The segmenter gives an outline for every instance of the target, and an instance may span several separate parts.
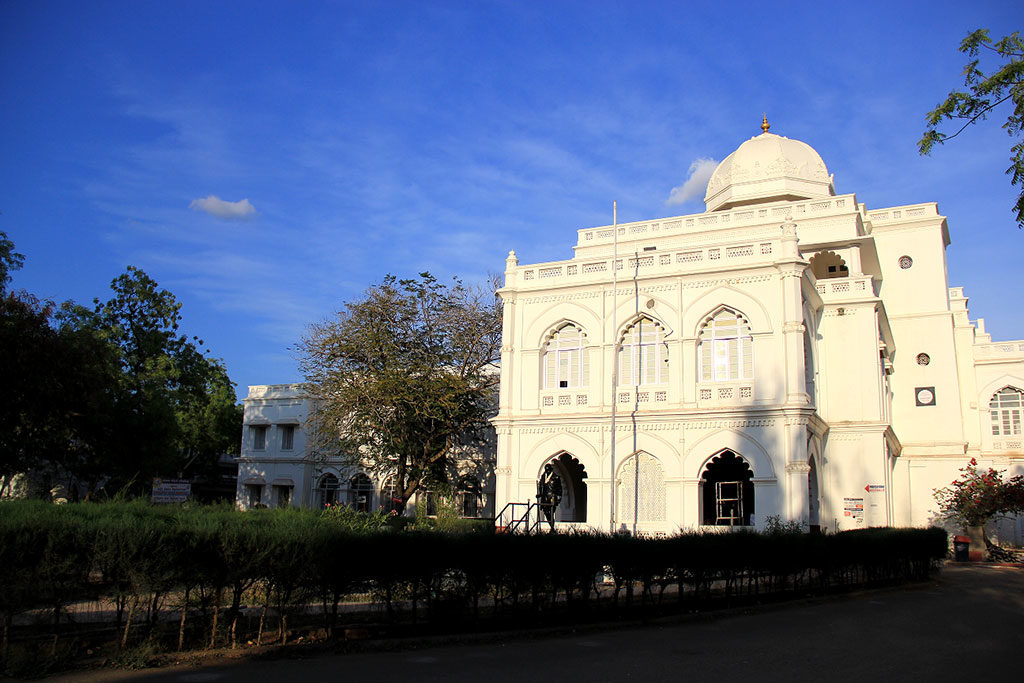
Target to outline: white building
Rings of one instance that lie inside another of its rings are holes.
[[[948,485],[971,457],[1014,474],[1024,472],[1021,429],[1024,382],[1024,341],[993,343],[982,321],[970,322],[964,290],[948,285],[945,249],[951,244],[946,220],[933,202],[869,210],[854,194],[838,194],[821,158],[808,144],[769,133],[746,141],[718,166],[707,186],[705,213],[580,229],[572,259],[522,266],[510,251],[505,272],[500,411],[493,423],[497,431],[496,508],[533,499],[545,464],[553,464],[564,485],[557,516],[562,524],[665,533],[708,525],[763,525],[770,516],[835,530],[874,525],[926,525],[935,518],[934,488]],[[1021,520],[1005,520],[999,532],[1004,540],[1022,542]]]
[[[244,423],[238,470],[236,501],[244,510],[259,507],[322,507],[327,504],[345,504],[364,511],[392,510],[395,493],[392,482],[376,473],[351,467],[339,459],[317,456],[307,439],[306,424],[312,405],[301,384],[252,385],[244,402]],[[493,448],[465,448],[457,458],[460,476],[457,502],[463,517],[493,517]],[[421,501],[427,505],[428,514],[433,514],[434,496],[429,492],[417,495],[410,503],[413,508]]]

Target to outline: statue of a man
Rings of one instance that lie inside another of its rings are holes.
[[[563,492],[561,478],[554,470],[553,465],[549,463],[544,466],[544,471],[537,485],[537,499],[541,510],[553,530],[554,527],[555,511],[560,503]]]

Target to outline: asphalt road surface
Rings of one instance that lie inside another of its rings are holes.
[[[430,681],[486,683],[534,683],[552,681],[737,681],[748,683],[779,681],[858,681],[969,681],[973,683],[1024,680],[1024,569],[951,565],[934,581],[905,588],[882,590],[681,622],[540,638],[511,637],[503,641],[389,652],[321,656],[299,660],[247,661],[136,672],[95,672],[52,679],[80,683],[95,681],[146,681],[150,683],[250,683],[266,681],[351,681],[362,683],[389,681]]]

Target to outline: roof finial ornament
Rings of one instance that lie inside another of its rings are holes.
[[[770,125],[767,120],[766,113],[763,113],[763,120],[761,126],[763,133],[767,133],[770,128]]]

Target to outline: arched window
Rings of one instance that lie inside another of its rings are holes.
[[[752,480],[753,473],[746,461],[731,451],[724,451],[709,462],[702,475],[700,484],[702,488],[702,524],[707,525],[734,526],[751,526],[754,512],[754,488]]]
[[[349,481],[348,502],[349,506],[356,510],[363,512],[369,512],[373,491],[373,487],[372,483],[367,475],[363,473],[356,473]]]
[[[319,508],[323,508],[329,505],[337,504],[338,492],[340,485],[338,478],[330,472],[322,476],[319,481],[317,487],[317,500]]]
[[[634,519],[638,522],[665,521],[665,492],[664,469],[659,460],[647,453],[640,452],[624,461],[619,471],[616,494],[619,512],[618,522],[630,526]]]
[[[585,336],[581,329],[570,323],[558,329],[550,338],[545,346],[544,355],[544,372],[543,385],[544,389],[574,388],[585,387],[588,383],[588,370],[587,355],[583,346]]]
[[[699,350],[700,366],[700,382],[716,382],[752,379],[752,341],[749,324],[741,315],[729,309],[723,308],[706,320],[700,332]]]
[[[992,435],[997,436],[1012,436],[1021,435],[1024,418],[1024,393],[1019,389],[1007,386],[995,393],[990,402],[990,412],[992,427]]]
[[[624,386],[668,383],[668,348],[664,341],[664,331],[662,327],[649,318],[641,317],[624,333],[618,354],[619,358],[619,384]]]

